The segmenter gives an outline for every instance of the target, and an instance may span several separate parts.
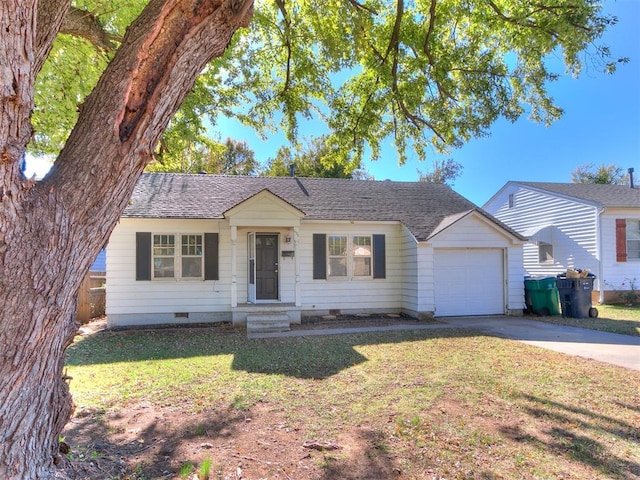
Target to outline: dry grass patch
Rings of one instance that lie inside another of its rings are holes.
[[[205,459],[211,459],[210,478],[351,479],[407,478],[488,479],[636,479],[640,478],[640,373],[544,350],[503,339],[480,336],[461,330],[417,331],[281,339],[247,340],[242,333],[226,333],[211,328],[99,334],[79,341],[70,349],[67,364],[78,412],[65,433],[75,452],[92,445],[103,472],[112,467],[116,478],[141,479],[180,478],[181,465],[192,464],[195,472]]]

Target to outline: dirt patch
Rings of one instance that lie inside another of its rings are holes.
[[[72,449],[63,468],[70,478],[92,480],[111,478],[131,480],[197,478],[197,468],[206,458],[211,460],[210,479],[366,479],[393,478],[399,470],[392,457],[379,448],[377,434],[366,427],[352,428],[333,439],[311,438],[294,425],[289,424],[280,406],[261,402],[246,410],[227,409],[223,411],[207,408],[195,413],[189,409],[171,406],[157,406],[144,402],[113,412],[80,411],[76,414],[63,433],[65,441]]]
[[[181,479],[196,479],[199,467],[207,458],[211,463],[210,479],[322,479],[327,480],[384,479],[397,477],[401,471],[396,458],[388,451],[382,438],[388,436],[370,426],[352,426],[343,430],[336,438],[318,438],[289,422],[283,406],[260,401],[247,409],[239,409],[220,404],[213,404],[203,408],[192,405],[157,405],[150,401],[130,405],[119,410],[99,411],[88,409],[77,411],[63,433],[64,441],[70,449],[61,468],[69,478],[79,480],[117,479],[124,480]],[[301,325],[293,325],[292,329],[317,329],[418,324],[417,320],[396,315],[337,315],[307,318]],[[101,317],[81,327],[79,335],[93,335],[106,330],[106,317]],[[234,330],[231,325],[217,325],[213,327],[227,331]],[[313,411],[297,413],[308,418],[313,417]]]

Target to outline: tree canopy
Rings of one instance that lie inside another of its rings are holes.
[[[597,184],[611,184],[616,185],[625,184],[628,178],[627,174],[623,168],[612,164],[608,165],[602,164],[596,167],[593,163],[578,166],[572,173],[572,183]]]
[[[550,70],[548,56],[561,55],[568,73],[579,75],[586,53],[606,71],[613,72],[619,62],[606,47],[596,43],[606,27],[615,23],[616,18],[601,15],[599,2],[588,0],[527,3],[516,0],[479,0],[365,1],[343,0],[291,2],[277,0],[257,4],[251,28],[238,33],[223,57],[208,64],[164,135],[157,150],[158,156],[175,158],[184,152],[211,151],[211,132],[222,115],[238,119],[265,137],[282,129],[295,146],[300,121],[311,118],[325,122],[330,133],[326,139],[333,161],[347,171],[356,169],[364,157],[379,159],[382,143],[391,140],[397,149],[400,163],[411,153],[424,160],[431,147],[442,153],[474,137],[487,135],[491,125],[499,116],[513,121],[527,113],[532,120],[549,124],[563,113],[547,92],[547,85],[565,72]],[[146,0],[88,0],[71,9],[36,84],[36,107],[33,118],[36,134],[30,148],[33,153],[58,153],[77,119],[77,109],[115,53],[127,27],[143,8]]]
[[[424,182],[445,184],[451,186],[454,182],[461,174],[463,169],[462,165],[451,158],[443,160],[433,160],[433,170],[425,172],[418,171],[419,175],[419,180]]]
[[[365,170],[359,168],[355,163],[343,164],[335,160],[336,152],[327,141],[329,137],[321,136],[308,140],[304,143],[298,143],[296,148],[286,147],[281,147],[274,158],[270,158],[261,173],[265,176],[287,176],[291,174],[292,167],[294,175],[302,177],[347,178],[365,179],[370,177]]]

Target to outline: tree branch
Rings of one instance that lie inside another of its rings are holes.
[[[430,64],[433,66],[434,62],[429,44],[435,25],[436,10],[437,0],[431,0],[429,11],[429,20],[427,32],[425,36],[424,45],[423,50],[428,59]]]
[[[37,75],[47,58],[52,47],[53,42],[61,27],[72,0],[39,0],[37,14],[37,27],[34,66],[34,70]]]
[[[289,88],[291,80],[291,61],[292,57],[291,34],[291,23],[285,4],[285,0],[276,0],[276,3],[283,16],[284,26],[284,30],[283,34],[285,46],[287,51],[285,83],[280,94],[284,95]]]
[[[59,32],[82,38],[83,38],[100,50],[108,52],[115,50],[117,45],[114,41],[121,42],[121,37],[109,33],[105,29],[96,16],[92,13],[72,6],[68,10]]]
[[[378,15],[378,12],[374,9],[360,3],[355,0],[348,0],[351,5],[357,9],[365,10],[373,15]]]

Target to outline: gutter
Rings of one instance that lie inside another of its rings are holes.
[[[602,217],[606,210],[606,207],[601,207],[596,210],[597,219],[596,217],[596,237],[597,241],[596,248],[598,260],[598,268],[597,277],[599,285],[599,297],[598,301],[600,305],[604,303],[604,286],[603,271],[602,244],[602,224],[601,226]]]

